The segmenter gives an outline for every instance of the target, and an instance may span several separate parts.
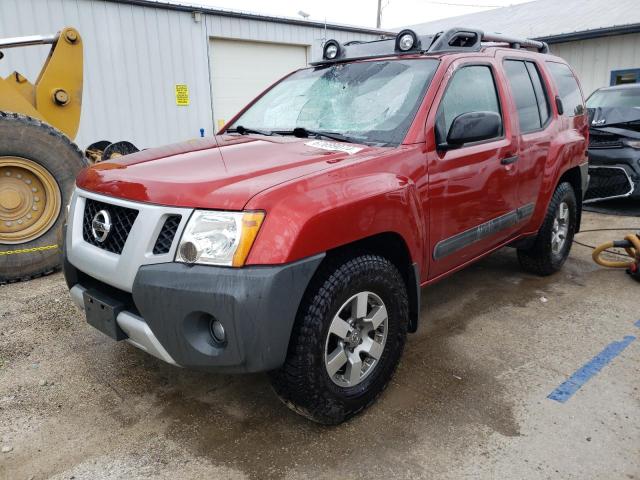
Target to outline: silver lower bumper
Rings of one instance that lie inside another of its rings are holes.
[[[118,314],[116,321],[120,328],[126,333],[128,337],[126,341],[140,349],[168,363],[179,366],[164,348],[153,333],[145,321],[140,317],[128,311],[123,311]],[[72,300],[80,309],[84,310],[84,303],[83,294],[86,289],[80,285],[76,285],[71,288],[70,293]]]

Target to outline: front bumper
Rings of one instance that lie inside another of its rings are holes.
[[[64,273],[73,298],[80,308],[84,308],[82,297],[85,290],[97,291],[103,296],[116,299],[126,305],[115,319],[126,341],[165,361],[186,368],[224,372],[254,372],[275,369],[282,365],[285,359],[296,313],[305,290],[324,255],[318,255],[287,265],[234,268],[168,263],[141,266],[135,277],[131,293],[110,286],[82,272],[65,258]],[[215,342],[210,330],[211,319],[221,321],[226,334],[226,341],[222,344]]]
[[[585,200],[586,202],[626,197],[640,200],[640,150],[629,147],[621,148],[595,148],[589,149],[590,183]]]

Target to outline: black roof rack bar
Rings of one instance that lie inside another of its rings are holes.
[[[509,44],[513,48],[532,48],[537,50],[541,53],[548,53],[549,49],[548,44],[545,42],[528,39],[521,39],[500,34],[495,33],[491,34],[485,33],[483,31],[482,37],[482,41],[488,42],[505,43]]]
[[[461,51],[459,50],[480,50],[482,42],[503,43],[508,44],[510,48],[529,48],[534,49],[541,53],[549,53],[549,47],[545,42],[521,38],[523,39],[508,36],[497,33],[486,33],[481,30],[459,27],[453,27],[435,35],[432,42],[427,51],[428,52]]]
[[[429,53],[455,52],[458,51],[479,51],[481,48],[481,43],[483,32],[480,30],[456,27],[443,31],[439,32],[433,36],[429,45],[426,51]]]

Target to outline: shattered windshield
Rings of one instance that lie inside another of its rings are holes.
[[[633,107],[640,108],[640,88],[630,88],[628,89],[600,90],[593,93],[586,102],[588,108],[609,107]]]
[[[288,77],[273,87],[228,128],[232,129],[241,126],[246,130],[277,133],[289,132],[300,128],[310,131],[338,134],[353,142],[384,145],[396,145],[402,142],[437,67],[439,61],[432,59],[413,59],[409,60],[392,60],[337,64],[301,70]]]

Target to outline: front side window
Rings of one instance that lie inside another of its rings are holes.
[[[454,75],[449,84],[438,111],[436,123],[436,138],[438,144],[445,143],[449,130],[454,119],[462,114],[472,112],[487,111],[501,114],[498,96],[491,68],[487,66],[474,65],[460,68]]]
[[[567,65],[555,62],[547,62],[547,66],[553,78],[559,93],[560,98],[562,102],[565,115],[572,116],[582,115],[585,110],[582,95],[578,83],[569,67]]]
[[[298,71],[277,84],[264,95],[232,124],[230,128],[242,127],[276,133],[289,132],[296,128],[341,134],[355,142],[384,145],[397,145],[402,142],[411,124],[439,62],[434,59],[369,61],[322,66]]]

